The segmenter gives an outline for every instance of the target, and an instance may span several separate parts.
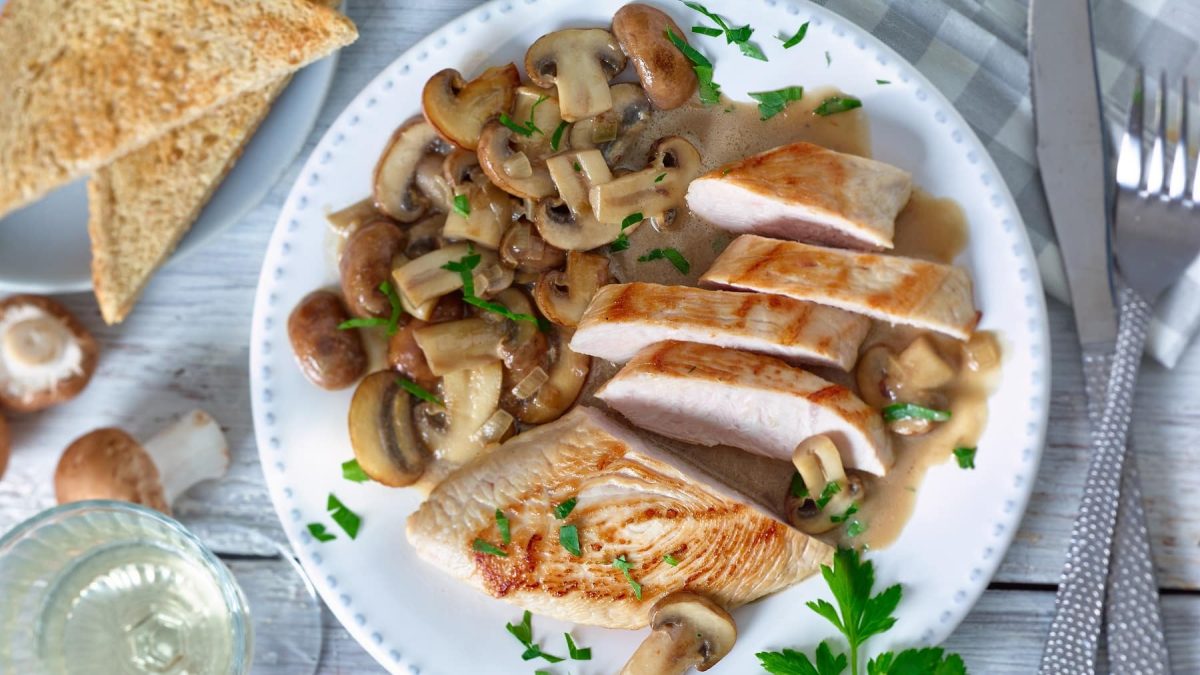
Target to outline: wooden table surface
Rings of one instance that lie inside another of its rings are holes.
[[[226,428],[235,459],[230,475],[220,483],[197,486],[176,508],[182,520],[217,519],[242,525],[283,540],[260,470],[251,422],[247,370],[250,313],[261,260],[275,219],[303,159],[346,104],[376,73],[429,31],[476,4],[476,0],[352,0],[350,13],[362,32],[359,41],[343,51],[329,97],[305,149],[259,207],[197,253],[170,265],[157,276],[133,316],[118,328],[104,327],[90,294],[63,298],[97,335],[103,351],[99,369],[90,387],[76,401],[45,413],[12,419],[15,451],[8,473],[0,483],[0,532],[53,503],[51,472],[60,452],[75,437],[96,427],[116,425],[142,438],[193,406],[208,409]],[[1032,499],[1021,528],[989,590],[946,646],[961,653],[975,673],[1034,673],[1053,608],[1054,593],[1088,461],[1082,377],[1070,312],[1052,301],[1050,315],[1054,367],[1048,444]],[[1132,437],[1141,469],[1175,672],[1200,673],[1200,455],[1200,350],[1192,349],[1174,372],[1147,362],[1139,386]],[[320,674],[383,672],[326,610]],[[245,554],[229,561],[246,583],[270,583],[265,563]],[[284,665],[272,672],[297,673],[300,664]]]

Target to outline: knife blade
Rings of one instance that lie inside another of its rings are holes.
[[[1115,344],[1117,325],[1111,273],[1112,259],[1110,251],[1111,211],[1108,198],[1106,158],[1090,11],[1088,0],[1033,0],[1030,10],[1029,45],[1036,137],[1036,152],[1044,188],[1064,265],[1081,346],[1104,349]]]

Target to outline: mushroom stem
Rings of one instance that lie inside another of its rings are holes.
[[[686,630],[680,625],[671,625],[654,629],[650,636],[645,639],[622,669],[619,675],[681,675],[704,662],[704,656],[702,652],[703,640],[697,637],[694,631]]]
[[[160,474],[165,501],[168,505],[173,503],[178,496],[194,485],[204,481],[218,479],[226,473],[230,464],[230,454],[227,441],[219,425],[208,413],[201,410],[194,410],[180,418],[143,444],[143,448],[151,457]]]

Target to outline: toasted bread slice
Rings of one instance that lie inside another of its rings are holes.
[[[89,233],[92,244],[92,285],[104,320],[110,325],[121,322],[130,312],[154,271],[168,258],[224,178],[240,158],[241,152],[271,108],[272,103],[290,79],[290,75],[265,87],[241,95],[194,122],[174,130],[97,171],[89,181]]]
[[[354,24],[337,12],[307,0],[158,0],[149,3],[132,0],[9,0],[0,16],[0,79],[7,93],[0,102],[0,216],[41,196],[50,190],[110,162],[161,135],[194,120],[244,92],[260,89],[357,38]]]

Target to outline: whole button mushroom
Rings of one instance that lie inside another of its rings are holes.
[[[297,362],[302,372],[309,381],[320,387],[331,390],[343,389],[352,385],[365,373],[368,363],[365,347],[357,330],[341,330],[337,327],[350,318],[339,296],[329,291],[319,290],[308,294],[293,310],[288,319],[288,335]]]
[[[31,412],[44,409],[75,397],[85,388],[94,373],[98,358],[98,348],[95,339],[63,305],[47,297],[31,295],[17,295],[0,302],[0,405],[22,412]]]
[[[737,635],[736,626],[732,618],[724,609],[705,597],[686,591],[678,591],[662,598],[653,606],[651,623],[652,631],[621,670],[621,675],[681,675],[692,668],[704,672],[715,665],[733,648]]]
[[[647,96],[656,109],[667,110],[676,108],[689,100],[697,88],[698,81],[691,62],[666,37],[667,29],[686,42],[686,33],[665,13],[653,7],[638,3],[631,3],[617,11],[612,21],[612,31],[632,63]]]
[[[613,35],[605,29],[564,29],[541,36],[526,50],[525,69],[531,80],[540,87],[557,86],[561,119],[572,122],[597,115],[611,108],[613,104],[609,87],[610,80],[623,70],[626,64],[626,57]]]
[[[55,489],[58,504],[94,499],[106,499],[132,502],[156,509],[169,515],[174,501],[196,483],[221,478],[228,469],[230,462],[229,448],[224,435],[216,421],[206,412],[197,410],[187,414],[142,445],[127,433],[117,428],[97,429],[73,441],[61,457],[55,472]]]

